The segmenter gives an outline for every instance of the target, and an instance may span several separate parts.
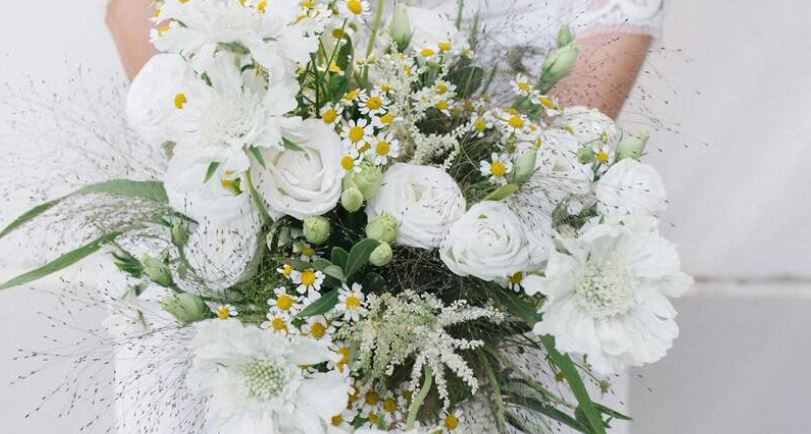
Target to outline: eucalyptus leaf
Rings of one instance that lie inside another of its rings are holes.
[[[364,239],[353,246],[350,252],[344,270],[346,278],[350,278],[358,271],[368,264],[370,255],[380,243],[379,241],[371,239]]]
[[[334,308],[338,301],[338,289],[333,289],[323,295],[300,313],[298,314],[297,318],[305,318],[313,316],[325,314]]]
[[[349,257],[349,253],[344,249],[340,247],[335,247],[332,251],[332,263],[341,267],[345,268]]]

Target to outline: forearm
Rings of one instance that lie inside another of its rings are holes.
[[[152,25],[150,19],[154,14],[154,8],[152,0],[111,0],[107,8],[106,21],[117,47],[127,76],[131,81],[142,67],[156,52],[155,48],[150,42],[150,32]]]
[[[630,93],[644,62],[652,41],[649,35],[623,34],[610,34],[608,35],[599,35],[577,39],[581,49],[574,71],[557,85],[554,92],[556,97],[565,105],[582,105],[597,108],[613,118],[617,117]]]

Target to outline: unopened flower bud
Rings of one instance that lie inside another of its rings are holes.
[[[377,240],[385,243],[392,244],[396,241],[399,230],[399,223],[393,216],[387,213],[385,213],[373,218],[367,225],[365,231],[368,238]]]
[[[574,34],[571,29],[568,25],[563,25],[560,29],[557,36],[557,43],[558,47],[562,47],[568,45],[574,41]]]
[[[537,151],[533,149],[529,149],[516,159],[514,167],[514,182],[520,184],[526,183],[536,170]]]
[[[321,244],[325,242],[329,239],[331,232],[330,221],[321,216],[313,216],[305,219],[303,223],[303,233],[308,242],[315,244]]]
[[[548,54],[543,64],[542,69],[540,83],[541,92],[545,93],[550,89],[558,82],[572,71],[580,51],[580,49],[575,41],[569,44],[552,50]]]
[[[174,218],[171,222],[171,234],[173,243],[178,246],[184,246],[187,242],[189,237],[187,229],[183,223],[182,219],[178,218]]]
[[[412,33],[409,15],[407,6],[401,2],[397,2],[391,20],[389,31],[391,37],[400,52],[405,51],[409,45],[412,37]]]
[[[345,189],[355,187],[361,192],[365,200],[369,200],[375,197],[381,188],[383,176],[381,168],[368,163],[362,163],[360,172],[350,172],[345,178],[344,185]]]
[[[187,325],[207,318],[211,316],[211,311],[202,298],[196,295],[188,293],[178,293],[165,297],[160,303],[163,309],[174,317],[182,324]]]
[[[381,267],[387,265],[392,261],[393,257],[393,251],[389,243],[381,242],[372,252],[369,258],[369,262],[373,265],[377,267]]]
[[[628,134],[624,134],[618,145],[616,156],[616,162],[627,158],[639,159],[643,153],[650,136],[649,132],[644,132],[636,135]]]
[[[364,196],[358,188],[352,187],[343,191],[341,198],[341,204],[347,211],[352,212],[358,211],[362,207],[364,200]]]
[[[148,255],[144,255],[141,261],[144,273],[148,276],[151,281],[161,286],[170,287],[174,284],[171,271],[166,263],[166,259],[165,254],[158,258]]]
[[[578,161],[582,164],[589,164],[594,162],[594,152],[592,147],[584,146],[579,149],[577,153],[577,157]]]

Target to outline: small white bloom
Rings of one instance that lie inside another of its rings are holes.
[[[367,0],[339,0],[340,14],[348,18],[359,20],[364,16],[369,14],[370,10],[369,4]]]
[[[528,268],[530,261],[521,224],[517,216],[502,202],[487,201],[476,204],[451,226],[448,235],[440,248],[440,257],[452,272],[461,276],[473,275],[483,280],[492,281],[505,278]]]
[[[411,29],[411,35],[409,47],[414,51],[420,53],[423,57],[431,57],[440,53],[447,53],[458,54],[468,48],[465,35],[457,29],[452,20],[442,13],[429,9],[414,7],[406,7]],[[426,50],[432,50],[431,56],[426,56],[427,52],[421,53]]]
[[[555,336],[558,349],[564,352],[587,355],[589,362],[597,372],[607,374],[616,372],[624,368],[653,362],[664,356],[679,332],[674,320],[676,313],[666,296],[678,297],[692,285],[692,278],[680,271],[680,262],[674,246],[658,234],[656,218],[650,217],[609,218],[604,224],[596,219],[585,227],[582,234],[576,238],[558,238],[568,254],[552,252],[544,277],[530,276],[524,279],[524,287],[529,294],[541,293],[547,296],[541,310],[543,318],[534,328],[535,334]]]
[[[290,276],[293,283],[299,285],[296,289],[299,294],[302,294],[314,292],[319,292],[323,283],[325,276],[323,272],[312,269],[307,269],[302,272],[296,271],[292,272]]]
[[[527,97],[532,97],[536,92],[533,85],[530,81],[528,77],[522,74],[518,74],[512,83],[513,89],[516,93],[522,96]]]
[[[370,219],[382,214],[387,213],[395,217],[400,224],[397,243],[401,245],[426,249],[438,247],[447,232],[449,226],[464,213],[466,205],[465,199],[456,181],[440,168],[402,163],[398,163],[391,166],[384,175],[383,184],[377,196],[369,201],[366,211]]]
[[[353,145],[346,144],[344,153],[342,157],[340,162],[343,169],[347,172],[360,172],[362,168],[361,164],[363,160],[363,157],[355,146]]]
[[[329,103],[324,105],[320,111],[320,115],[322,120],[327,124],[331,126],[334,126],[342,119],[343,109],[342,105]]]
[[[456,410],[444,412],[442,419],[441,425],[443,434],[453,434],[462,432],[460,425],[463,424],[465,419],[461,410],[457,409]]]
[[[383,165],[387,164],[390,158],[394,159],[398,157],[400,150],[399,141],[394,138],[391,134],[378,134],[372,141],[368,153],[376,165]]]
[[[307,318],[306,323],[301,326],[301,332],[306,336],[313,339],[330,343],[332,338],[332,334],[335,333],[336,329],[323,315],[318,315]]]
[[[194,358],[186,379],[191,390],[207,398],[207,423],[223,434],[270,434],[279,433],[324,434],[332,416],[341,412],[346,406],[350,386],[342,376],[335,372],[304,374],[300,367],[314,365],[330,360],[331,354],[326,345],[310,339],[278,336],[255,327],[245,326],[236,320],[200,322],[195,327],[196,335],[192,343]]]
[[[507,176],[512,174],[513,164],[507,155],[501,154],[493,153],[491,157],[491,161],[482,161],[480,164],[480,170],[483,176],[488,177],[491,183],[498,185],[503,185],[507,183]]]
[[[330,420],[330,425],[335,428],[343,431],[344,432],[354,432],[352,424],[354,420],[357,416],[357,411],[350,409],[344,409],[343,411],[333,416]]]
[[[365,115],[373,115],[382,113],[386,111],[386,106],[388,103],[387,98],[376,91],[372,91],[372,92],[362,97],[360,101],[360,112]]]
[[[266,317],[268,319],[260,325],[261,329],[267,330],[275,334],[284,335],[288,335],[290,332],[290,317],[284,314],[276,313],[268,313]]]
[[[365,311],[365,296],[362,291],[362,287],[359,283],[354,283],[351,288],[344,284],[343,286],[339,291],[338,303],[335,308],[339,312],[343,313],[343,319],[350,321],[356,321],[360,318],[360,314]]]
[[[341,135],[347,143],[359,150],[363,148],[374,134],[374,127],[364,118],[356,120],[351,120],[343,127]]]
[[[286,287],[281,286],[274,289],[275,298],[271,298],[267,302],[270,308],[270,313],[274,315],[283,315],[294,316],[302,308],[301,301],[301,297],[297,295],[288,293]]]
[[[238,310],[233,306],[229,304],[225,304],[227,305],[222,305],[218,306],[216,311],[217,317],[221,320],[225,320],[234,317],[238,316]]]
[[[633,159],[625,159],[612,165],[596,184],[594,190],[597,201],[598,211],[604,215],[618,214],[623,215],[631,214],[638,215],[654,215],[664,210],[666,206],[666,194],[663,181],[654,167],[637,161]]]

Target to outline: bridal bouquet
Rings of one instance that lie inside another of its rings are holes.
[[[110,222],[99,237],[45,266],[5,283],[2,288],[23,284],[67,266],[101,249],[109,252],[118,268],[136,281],[124,302],[134,306],[148,287],[164,288],[160,308],[193,334],[186,343],[191,361],[184,375],[188,388],[206,400],[206,424],[222,434],[380,432],[448,433],[547,432],[550,423],[562,423],[584,433],[603,433],[623,415],[591,400],[584,377],[605,388],[605,375],[663,358],[678,332],[669,298],[686,292],[692,279],[681,271],[675,247],[658,234],[656,214],[665,208],[665,191],[656,169],[640,161],[649,136],[621,131],[607,116],[586,107],[562,107],[549,95],[553,85],[570,72],[579,50],[569,29],[563,28],[538,77],[514,76],[510,102],[498,105],[488,92],[497,70],[477,64],[477,34],[463,35],[452,21],[432,11],[398,5],[385,21],[382,6],[372,15],[367,0],[165,0],[158,3],[153,41],[160,51],[133,81],[127,104],[128,121],[146,145],[162,147],[169,161],[162,181],[113,180],[88,186],[73,194],[93,198],[118,197],[140,217]],[[58,199],[29,211],[0,233],[2,238],[58,204]],[[167,240],[160,248],[134,253],[154,239]]]

